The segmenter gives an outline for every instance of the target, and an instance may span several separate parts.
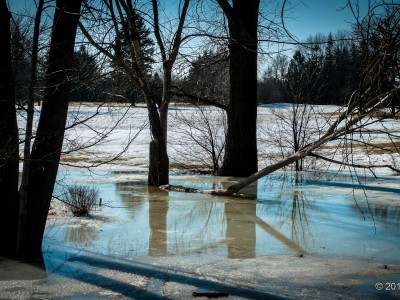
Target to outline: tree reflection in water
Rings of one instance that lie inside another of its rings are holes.
[[[62,233],[56,237],[62,246],[69,243],[76,248],[86,247],[95,252],[126,257],[139,256],[223,256],[231,258],[252,258],[259,255],[266,255],[296,253],[360,253],[360,245],[364,245],[370,256],[374,255],[374,249],[392,250],[393,236],[399,236],[400,211],[399,206],[390,206],[390,193],[382,194],[379,190],[369,193],[369,207],[363,202],[366,218],[370,209],[377,225],[376,238],[371,228],[371,216],[365,223],[353,199],[355,193],[348,182],[334,181],[331,186],[329,181],[314,174],[302,173],[276,173],[251,186],[245,191],[247,195],[255,195],[254,199],[224,198],[201,194],[170,192],[147,186],[144,181],[120,182],[113,184],[108,197],[115,199],[114,207],[104,207],[105,212],[110,213],[109,221],[101,223],[101,228],[88,226],[84,224],[72,228],[65,227],[58,231]],[[235,178],[201,177],[182,176],[175,179],[175,184],[205,189],[222,188],[232,183]],[[363,195],[363,191],[359,190],[357,197]],[[381,202],[383,194],[386,200]]]
[[[227,222],[226,237],[228,248],[228,258],[252,258],[256,256],[256,225],[255,221],[256,215],[256,202],[245,201],[241,203],[240,200],[233,200],[225,203],[225,213]]]
[[[327,213],[322,211],[320,207],[316,206],[313,201],[308,201],[306,188],[303,184],[307,179],[308,174],[297,172],[295,173],[287,173],[271,175],[266,178],[265,185],[261,188],[266,189],[262,192],[269,195],[269,201],[274,201],[274,205],[268,207],[269,213],[273,213],[276,217],[276,221],[274,225],[276,229],[282,230],[287,226],[290,231],[290,240],[293,244],[289,248],[298,252],[305,252],[315,248],[313,243],[312,232],[312,223],[309,217],[310,214],[319,214],[322,219]],[[259,215],[263,215],[262,210]]]
[[[160,190],[156,187],[148,187],[149,200],[149,217],[150,233],[148,255],[151,256],[167,256],[167,218],[169,203],[167,199],[161,199],[160,201],[159,192]]]
[[[307,241],[309,240],[309,236],[307,236],[311,231],[310,224],[308,221],[307,209],[310,207],[307,202],[306,196],[302,188],[303,178],[302,174],[296,173],[292,199],[293,199],[292,206],[290,221],[291,221],[291,236],[292,240],[299,244],[303,244],[306,249]]]
[[[366,199],[364,194],[360,190],[360,195],[356,194],[352,196],[357,200],[357,202],[353,200],[351,208],[355,215],[361,215],[367,218],[373,218],[373,222],[379,222],[385,230],[389,232],[394,232],[400,235],[400,207],[391,205],[387,201],[383,201],[380,197],[379,193],[371,191],[368,191],[368,196]],[[399,196],[394,194],[393,199]],[[378,201],[375,199],[379,199]]]
[[[130,183],[117,184],[118,193],[125,205],[130,205],[129,210],[133,219],[139,215],[137,209],[143,205],[132,206],[132,200],[136,203],[148,203],[148,222],[149,226],[148,243],[148,256],[185,255],[200,253],[206,253],[215,249],[220,253],[223,248],[227,249],[227,256],[231,258],[252,258],[256,256],[257,240],[256,230],[257,226],[264,231],[262,239],[268,234],[291,250],[298,253],[306,252],[298,243],[300,239],[296,236],[306,227],[302,225],[307,223],[307,219],[304,215],[305,197],[300,193],[294,193],[291,216],[293,225],[292,239],[290,239],[257,215],[257,202],[256,198],[258,187],[256,183],[246,190],[246,194],[255,195],[253,200],[233,198],[224,198],[218,200],[214,197],[196,194],[191,194],[168,192],[152,187],[145,187]],[[216,188],[223,188],[225,184],[230,184],[229,179],[225,182],[197,182],[197,188],[201,187],[205,189]],[[142,241],[147,237],[142,236]],[[301,226],[297,224],[299,219]]]
[[[121,203],[116,202],[117,210],[119,205],[123,210],[119,214],[123,216],[122,221],[119,217],[119,222],[122,222],[121,226],[116,227],[110,235],[107,248],[109,254],[113,254],[118,253],[124,256],[128,256],[148,255],[148,231],[148,217],[149,193],[146,181],[142,180],[124,181],[115,183],[116,193]],[[165,197],[168,193],[161,193],[160,198]]]
[[[65,232],[65,239],[76,245],[86,246],[84,247],[90,246],[95,239],[96,239],[98,232],[97,228],[90,226],[77,226],[75,227],[68,227]]]

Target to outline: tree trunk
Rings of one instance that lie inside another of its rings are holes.
[[[34,112],[34,88],[36,84],[37,79],[36,75],[37,69],[37,65],[39,41],[39,34],[41,18],[42,12],[43,12],[44,0],[39,0],[38,6],[35,18],[34,28],[32,49],[31,68],[29,88],[28,95],[27,116],[26,121],[25,135],[23,168],[20,188],[19,193],[19,223],[23,224],[26,218],[27,202],[27,196],[29,180],[30,159],[31,149],[31,143],[33,126]]]
[[[258,167],[257,150],[256,122],[257,118],[257,34],[258,18],[259,0],[233,1],[232,13],[228,15],[230,38],[229,46],[230,58],[230,101],[227,111],[227,118],[228,126],[224,159],[220,174],[226,176],[244,177],[257,172]]]
[[[0,232],[1,240],[0,255],[11,257],[15,255],[16,240],[18,225],[18,212],[19,208],[18,199],[19,154],[18,145],[18,131],[16,115],[13,75],[11,56],[10,29],[10,21],[11,15],[7,7],[5,0],[0,0],[0,40],[3,44],[0,48]]]
[[[26,260],[36,260],[41,259],[41,246],[49,207],[57,174],[63,141],[68,109],[68,101],[70,86],[68,79],[68,74],[72,63],[76,33],[82,0],[57,0],[49,56],[49,63],[46,75],[46,85],[41,114],[36,136],[32,150],[30,167],[26,217],[25,222],[20,223],[17,250],[19,257]]]
[[[155,102],[152,98],[151,99],[152,95],[149,91],[145,93],[145,97],[148,109],[149,117],[152,139],[150,143],[149,164],[148,185],[153,186],[165,185],[169,183],[169,161],[166,144],[164,139],[163,130],[161,124],[160,119]],[[143,90],[147,91],[145,88]]]
[[[165,137],[163,131],[167,129],[165,124],[164,128],[161,123],[160,116],[158,112],[154,95],[152,91],[144,61],[142,51],[140,45],[140,38],[135,24],[130,17],[129,24],[130,28],[125,28],[126,36],[130,38],[129,48],[131,56],[135,63],[133,67],[135,75],[132,77],[133,81],[137,80],[143,92],[148,111],[149,120],[152,139],[149,146],[149,162],[148,185],[153,186],[151,185],[157,186],[167,184],[169,183],[169,161]],[[128,2],[128,6],[125,6],[126,12],[128,16],[132,15],[134,11],[132,4],[132,2]],[[157,3],[153,3],[153,9],[155,4]]]
[[[160,108],[160,120],[164,138],[165,143],[167,144],[168,136],[167,131],[168,133],[168,111],[170,100],[171,82],[172,74],[171,76],[172,67],[168,66],[164,68],[163,83],[163,89],[162,102]]]

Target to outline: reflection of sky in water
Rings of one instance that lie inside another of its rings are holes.
[[[109,216],[108,221],[97,226],[95,218],[90,227],[86,224],[79,227],[66,225],[55,228],[48,229],[44,245],[45,258],[50,258],[54,249],[61,247],[71,252],[82,250],[95,253],[125,257],[138,256],[163,256],[167,255],[188,256],[221,256],[235,258],[248,258],[265,255],[311,253],[312,254],[364,259],[385,263],[400,262],[398,241],[400,233],[399,226],[400,207],[391,205],[391,200],[399,195],[378,190],[368,190],[369,199],[367,203],[361,188],[354,191],[347,186],[349,177],[335,177],[335,184],[331,185],[323,178],[308,174],[298,182],[291,176],[278,174],[259,181],[257,185],[248,188],[246,192],[250,194],[257,194],[257,200],[234,198],[220,198],[207,195],[169,192],[147,187],[142,179],[113,183],[114,175],[83,177],[81,172],[75,172],[66,177],[64,182],[75,182],[92,183],[98,187],[104,202],[114,207],[103,207],[104,215]],[[206,189],[225,186],[227,184],[219,182],[220,178],[206,177],[174,177],[172,184],[192,186]],[[370,185],[380,185],[382,181],[371,181]],[[337,186],[338,181],[345,184]]]

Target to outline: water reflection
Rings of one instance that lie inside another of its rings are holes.
[[[300,253],[304,253],[311,249],[315,248],[312,236],[312,221],[309,220],[309,215],[320,214],[321,219],[327,216],[325,212],[313,202],[308,200],[307,190],[305,184],[307,177],[302,173],[288,174],[277,174],[266,179],[263,185],[260,193],[269,195],[268,201],[274,201],[274,205],[268,208],[269,212],[273,211],[276,218],[276,228],[283,231],[287,231],[291,241],[286,241],[286,245],[291,249]],[[319,200],[324,200],[321,194]],[[262,210],[259,215],[263,215]]]
[[[282,228],[282,222],[273,225],[269,224],[265,218],[257,215],[257,207],[265,207],[266,205],[255,200],[230,199],[220,202],[205,200],[203,196],[162,191],[156,188],[148,188],[135,182],[118,184],[117,189],[122,201],[128,208],[131,218],[137,219],[144,204],[148,203],[149,240],[147,255],[152,256],[179,255],[188,255],[226,251],[229,258],[254,258],[257,254],[257,228],[261,229],[258,239],[262,241],[272,238],[274,242],[295,253],[306,253],[303,247],[299,245],[299,236],[306,238],[304,231],[306,227],[305,204],[306,199],[305,194],[300,191],[301,179],[294,181],[288,181],[290,188],[286,185],[285,204],[287,199],[292,199],[291,210],[286,210],[286,205],[279,206],[286,211],[280,217],[292,222],[292,236]],[[232,183],[228,180],[224,182],[193,182],[185,184],[205,189],[216,188],[223,188]],[[254,184],[245,189],[246,195],[253,195],[256,199],[259,188],[258,184]],[[258,253],[264,253],[264,245],[259,245]],[[138,205],[131,205],[134,201]]]
[[[373,229],[374,223],[367,218],[360,218],[359,208],[355,203],[349,189],[315,185],[315,180],[320,179],[317,175],[301,174],[273,174],[246,189],[247,194],[254,195],[256,199],[223,198],[199,194],[191,194],[163,191],[146,185],[144,181],[117,182],[114,190],[108,189],[108,198],[115,199],[114,208],[104,208],[104,213],[112,217],[113,222],[105,222],[98,228],[83,225],[79,228],[61,228],[62,235],[56,235],[55,239],[61,244],[66,242],[72,246],[86,247],[92,252],[110,255],[129,256],[166,256],[170,255],[193,256],[223,256],[231,258],[251,258],[262,255],[312,253],[323,254],[327,253],[351,256],[361,255],[369,259],[387,258],[400,260],[397,243],[399,236],[400,208],[392,205],[387,201],[377,201],[373,200],[363,207],[366,211],[371,211],[375,219],[378,236]],[[206,188],[222,188],[232,183],[230,178],[198,177],[183,177],[175,179],[175,184]],[[377,192],[371,192],[369,196],[373,197]]]
[[[380,223],[384,226],[386,230],[394,232],[400,235],[400,207],[394,207],[388,203],[370,202],[374,199],[366,199],[361,195],[357,195],[359,196],[355,196],[358,201],[354,201],[352,207],[352,211],[356,214],[360,215],[365,218],[372,218],[373,215],[373,220]]]
[[[310,204],[307,200],[307,196],[302,188],[303,182],[303,175],[296,172],[295,177],[295,181],[292,198],[292,203],[290,216],[291,228],[291,237],[293,241],[299,244],[303,245],[303,247],[307,248],[307,242],[309,239],[311,230],[307,212],[309,212],[316,209],[316,207]]]
[[[65,234],[66,240],[67,240],[74,244],[78,245],[82,245],[89,246],[96,238],[98,233],[96,228],[89,226],[73,226],[75,227],[70,227],[66,229]]]
[[[174,197],[181,197],[173,192],[170,196],[170,210],[168,216],[168,253],[175,255],[190,255],[202,253],[212,253],[219,250],[224,243],[226,222],[224,216],[223,203],[217,203],[210,201],[193,200],[185,201],[178,200]]]
[[[115,182],[116,193],[119,199],[122,203],[122,206],[126,208],[129,212],[133,218],[138,214],[141,208],[147,203],[149,198],[148,187],[145,181],[135,181],[133,182]]]
[[[150,233],[148,255],[151,256],[167,256],[167,217],[169,204],[167,199],[159,199],[159,189],[155,187],[148,187],[149,203],[149,217]]]
[[[227,222],[226,237],[228,248],[228,258],[252,258],[256,256],[256,225],[255,221],[256,215],[256,202],[252,202],[236,203],[232,201],[225,203],[225,214]]]

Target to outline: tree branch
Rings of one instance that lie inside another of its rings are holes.
[[[376,178],[376,176],[372,169],[377,168],[387,168],[392,170],[398,173],[400,173],[400,170],[395,168],[391,165],[365,165],[350,163],[342,161],[340,161],[325,157],[315,153],[311,153],[308,155],[331,163],[355,168],[368,169]]]
[[[179,97],[186,97],[192,100],[206,104],[222,109],[226,111],[227,110],[227,106],[223,104],[217,102],[211,99],[198,96],[187,93],[186,91],[176,86],[171,86],[171,88],[176,90],[177,91],[173,91],[171,90],[172,95]]]

